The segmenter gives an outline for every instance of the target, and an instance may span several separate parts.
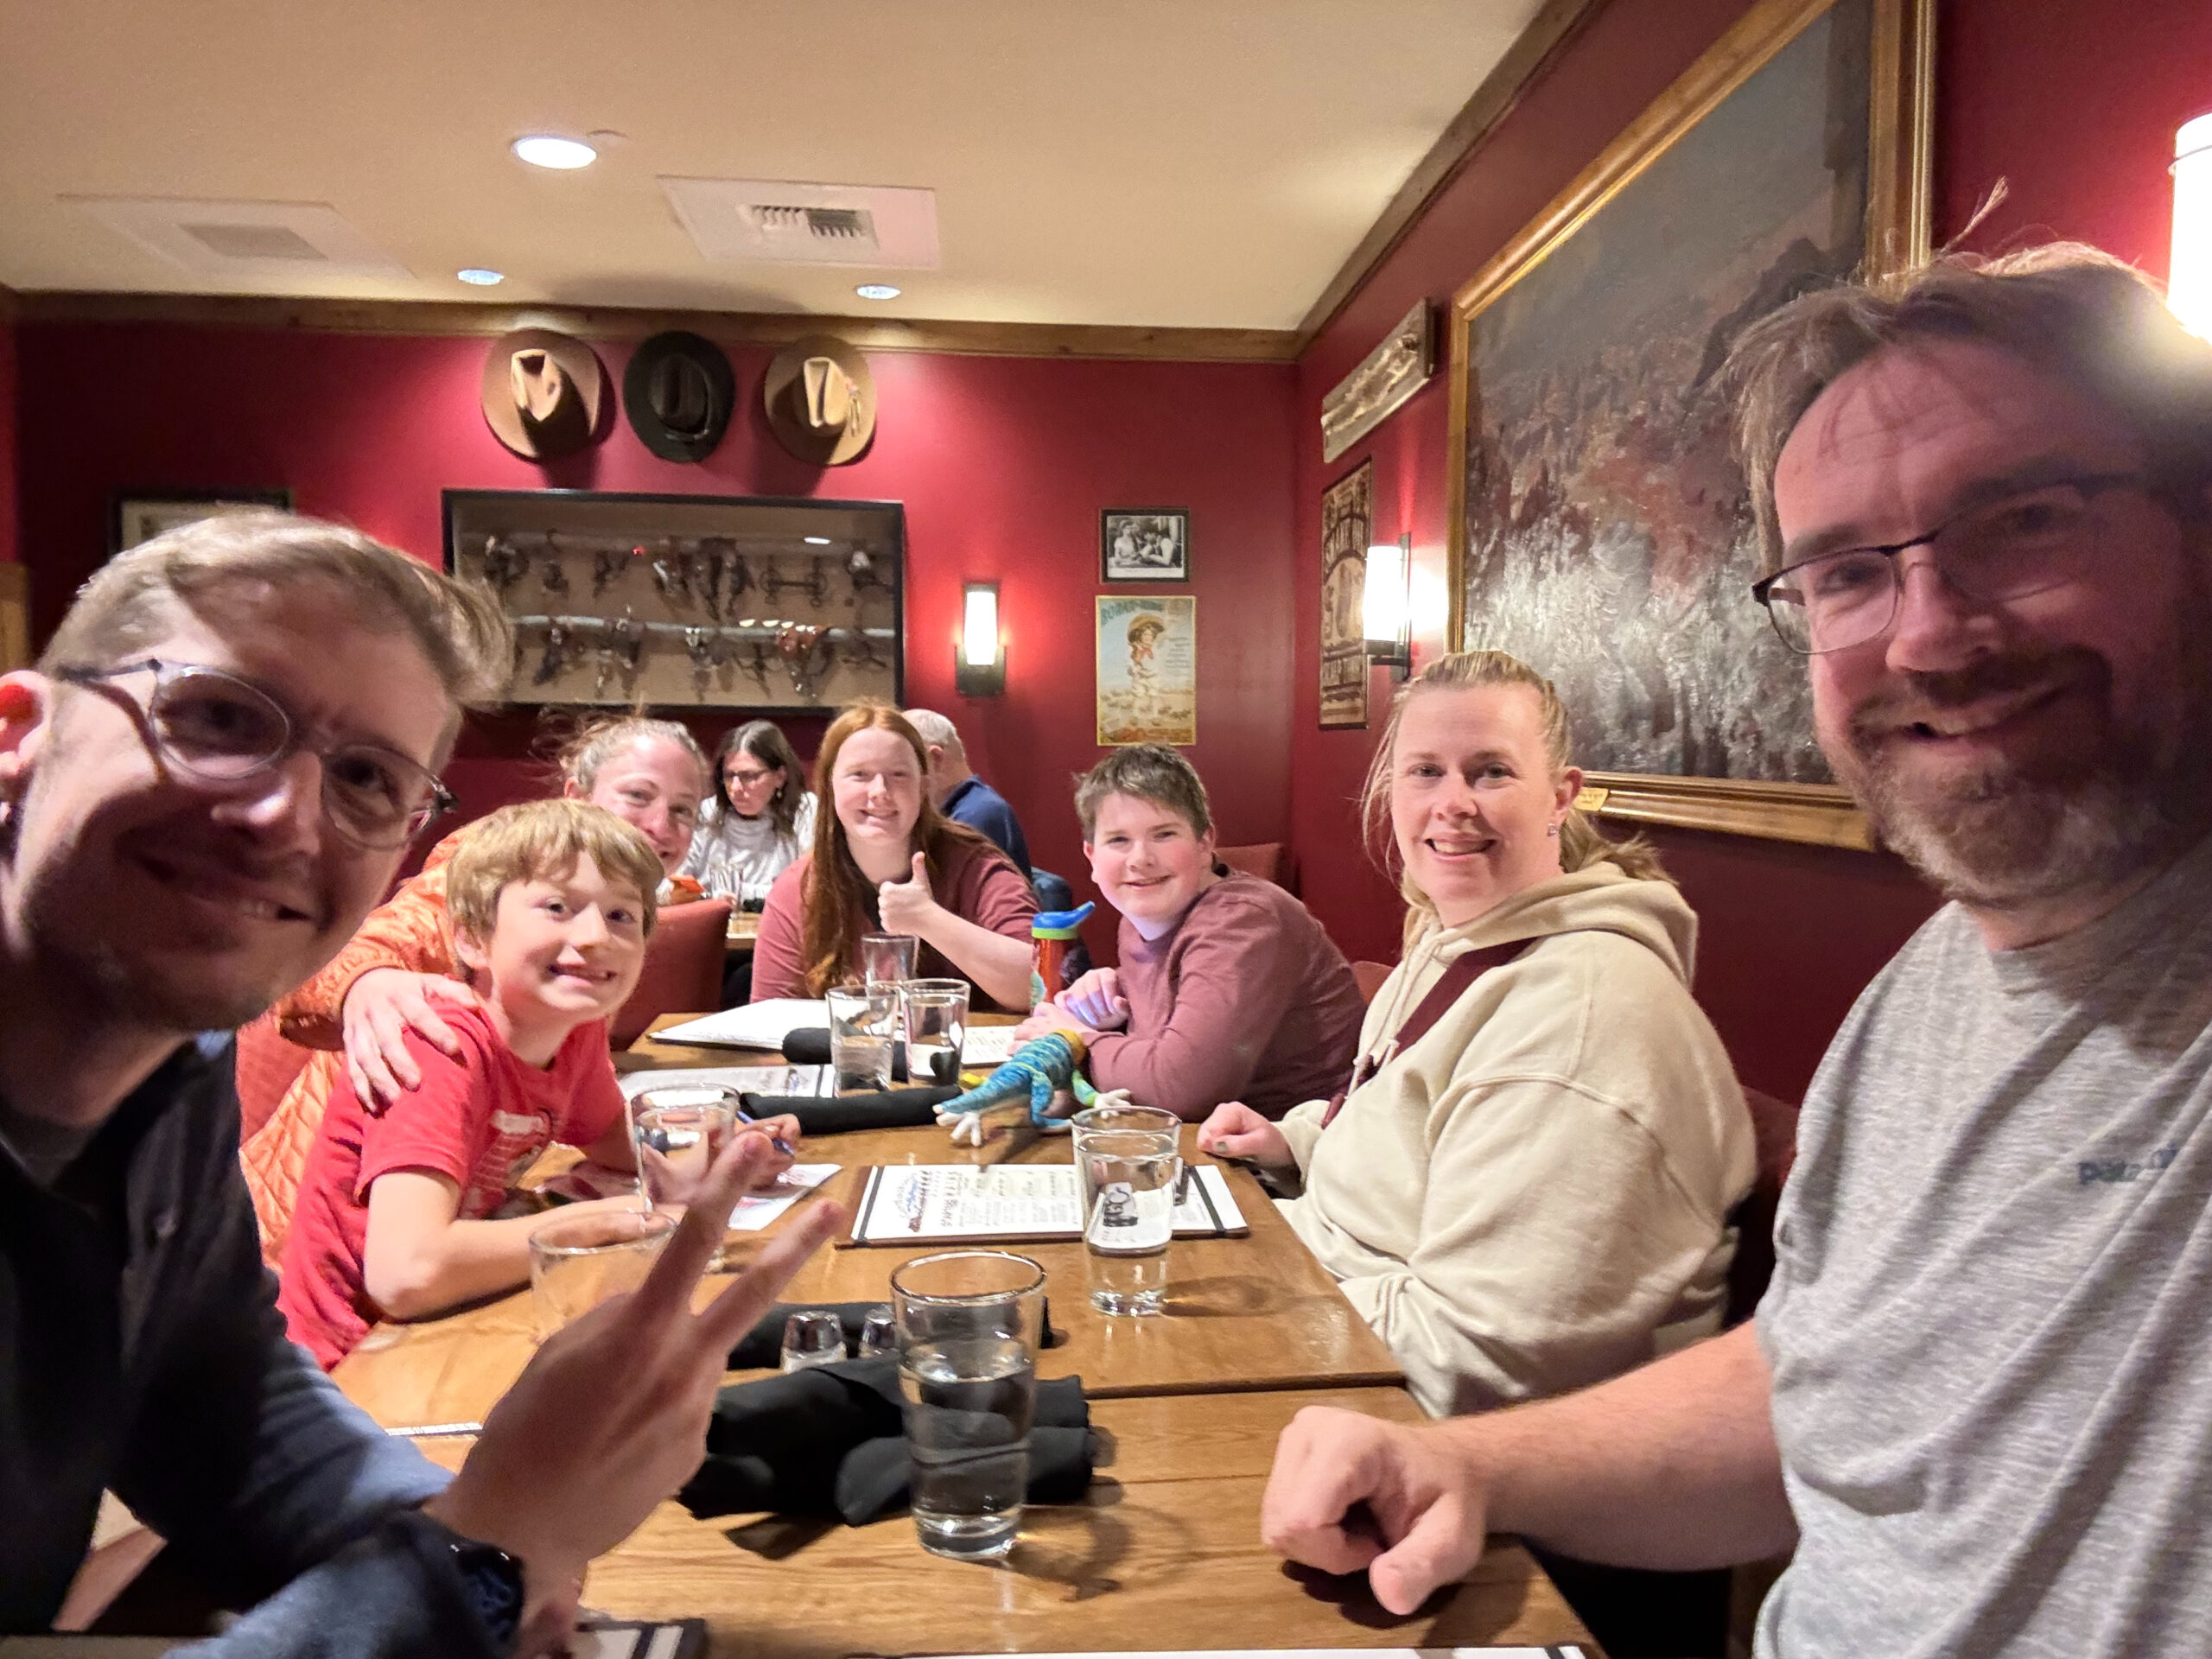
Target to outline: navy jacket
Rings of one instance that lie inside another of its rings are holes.
[[[262,1603],[228,1633],[194,1652],[244,1656],[492,1655],[489,1636],[469,1606],[445,1533],[416,1512],[450,1477],[379,1430],[285,1337],[238,1161],[238,1116],[230,1036],[215,1033],[183,1046],[123,1103],[50,1190],[41,1187],[0,1147],[0,1635],[46,1630],[87,1546],[102,1487],[111,1489],[213,1594],[237,1605]]]
[[[940,810],[949,818],[972,828],[987,836],[1012,859],[1027,879],[1033,874],[1027,839],[1008,803],[1001,794],[979,778],[971,774],[949,793]]]

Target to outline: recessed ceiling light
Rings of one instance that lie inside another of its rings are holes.
[[[532,165],[552,169],[571,170],[588,166],[597,159],[597,151],[590,145],[581,141],[550,135],[530,135],[515,139],[511,149],[518,158]]]
[[[496,285],[504,280],[503,273],[486,268],[466,268],[456,272],[457,279],[470,285],[484,286]]]
[[[803,538],[806,544],[828,546],[831,544],[831,538],[824,537],[807,536]]]
[[[872,301],[887,301],[899,297],[901,292],[900,289],[893,285],[883,283],[864,283],[855,288],[855,293],[859,297]]]

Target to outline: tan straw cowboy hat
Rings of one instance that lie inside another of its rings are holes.
[[[859,458],[873,438],[876,416],[876,392],[865,359],[858,351],[835,336],[806,336],[783,348],[771,362],[763,381],[763,401],[771,429],[787,449],[798,459],[819,466],[842,465]]]

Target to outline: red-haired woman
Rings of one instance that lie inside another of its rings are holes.
[[[830,987],[860,977],[860,939],[869,931],[912,934],[922,942],[917,975],[963,977],[1000,1007],[1027,1008],[1034,894],[1017,868],[991,842],[938,813],[926,795],[927,751],[918,734],[899,712],[883,704],[861,702],[843,711],[825,734],[816,762],[816,791],[827,810],[817,813],[811,850],[778,878],[766,899],[755,949],[752,998],[820,996]]]

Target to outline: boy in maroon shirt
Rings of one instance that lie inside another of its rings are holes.
[[[553,1141],[585,1148],[591,1160],[619,1173],[634,1170],[625,1109],[608,1052],[606,1022],[635,988],[653,921],[661,860],[639,832],[601,808],[563,798],[505,808],[473,829],[447,868],[456,951],[482,1007],[445,1010],[462,1050],[456,1058],[410,1035],[423,1083],[378,1116],[368,1114],[350,1088],[335,1087],[304,1173],[283,1260],[279,1302],[290,1334],[329,1370],[382,1318],[418,1318],[519,1285],[528,1277],[528,1235],[542,1216],[493,1219],[512,1183]],[[626,1194],[569,1207],[635,1210],[640,1200]]]
[[[1272,1119],[1306,1100],[1329,1097],[1346,1084],[1355,1057],[1365,1007],[1350,964],[1295,897],[1274,884],[1217,865],[1207,792],[1193,767],[1171,747],[1146,744],[1119,749],[1079,781],[1075,798],[1094,880],[1121,914],[1117,968],[1094,969],[1034,1014],[1018,1033],[1026,1038],[1055,1027],[1077,1033],[1088,1047],[1090,1079],[1101,1090],[1127,1089],[1136,1102],[1201,1120],[1222,1102],[1238,1099]]]

